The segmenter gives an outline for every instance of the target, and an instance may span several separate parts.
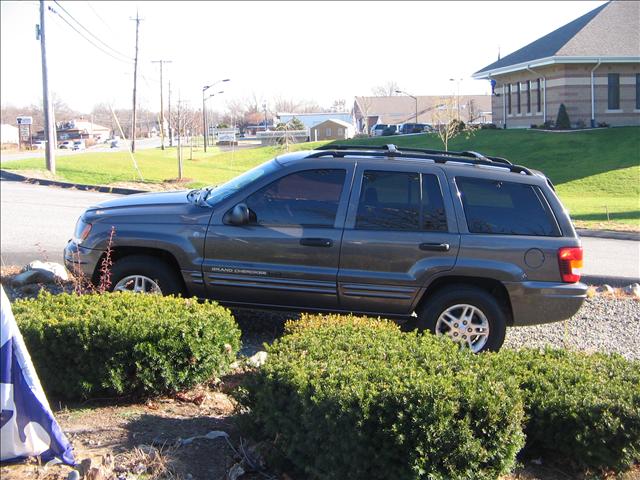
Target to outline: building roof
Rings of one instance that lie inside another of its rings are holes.
[[[417,96],[418,110],[418,121],[415,122],[416,101],[412,97],[396,95],[398,96],[365,96],[355,97],[355,102],[362,115],[368,117],[378,117],[377,123],[388,124],[398,124],[411,122],[420,123],[432,123],[432,117],[431,112],[439,105],[443,105],[444,99],[452,95],[436,96]],[[459,100],[461,107],[465,108],[472,100],[477,111],[491,112],[491,95],[460,95]]]
[[[593,62],[600,60],[640,62],[640,1],[611,1],[595,9],[499,60],[472,74],[476,78],[485,78],[492,74],[498,74],[546,64],[559,63]]]
[[[321,122],[313,126],[312,128],[316,128],[320,127],[326,123],[333,123],[341,126],[348,129],[351,128],[352,130],[355,126],[351,123],[343,121],[343,120],[331,118]]]

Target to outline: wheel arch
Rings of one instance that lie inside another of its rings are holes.
[[[502,282],[494,279],[483,277],[459,276],[444,276],[436,279],[430,283],[422,294],[416,306],[415,311],[420,312],[428,305],[429,299],[437,292],[450,287],[466,285],[482,289],[495,297],[502,308],[506,317],[508,327],[514,324],[512,307],[508,291]]]
[[[166,250],[150,247],[128,246],[119,246],[111,249],[111,260],[112,264],[123,258],[134,255],[142,255],[155,257],[166,263],[169,267],[173,269],[182,286],[183,291],[187,292],[186,285],[182,276],[178,261],[172,253]],[[101,268],[104,260],[108,252],[104,252],[97,263],[92,276],[92,282],[96,285],[100,282]]]

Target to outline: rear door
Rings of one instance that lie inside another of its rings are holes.
[[[446,177],[439,167],[428,165],[413,165],[409,168],[397,165],[383,167],[358,166],[343,236],[338,283],[341,309],[353,311],[379,313],[406,314],[411,312],[423,287],[433,275],[453,268],[459,248],[460,239],[450,195],[442,195],[447,186]]]
[[[214,216],[207,235],[203,270],[208,296],[222,301],[243,304],[330,309],[337,308],[337,275],[341,237],[347,205],[349,189],[354,166],[323,168],[320,160],[316,168],[288,172],[239,200],[248,206],[252,220],[248,225],[228,225],[224,223],[222,212]]]

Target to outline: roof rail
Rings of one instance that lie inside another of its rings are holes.
[[[525,167],[512,164],[506,160],[499,157],[485,157],[480,154],[472,154],[465,151],[466,155],[458,155],[458,152],[445,152],[433,150],[415,149],[404,149],[404,152],[396,149],[394,145],[375,146],[371,147],[367,146],[352,146],[338,145],[336,149],[319,148],[313,153],[304,158],[317,158],[325,156],[331,156],[337,158],[343,158],[348,155],[369,157],[384,156],[398,158],[419,159],[430,160],[436,163],[443,164],[449,162],[453,162],[479,166],[487,166],[505,168],[515,173],[520,173],[528,175],[534,175],[531,171]]]
[[[380,150],[394,152],[400,151],[413,152],[441,155],[447,155],[461,157],[466,157],[496,162],[504,164],[511,165],[512,163],[502,157],[486,156],[480,153],[473,151],[447,151],[431,149],[427,149],[408,147],[400,147],[393,144],[379,145],[334,145],[329,144],[316,148],[316,150]]]

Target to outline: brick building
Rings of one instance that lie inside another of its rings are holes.
[[[596,126],[603,123],[613,126],[640,125],[640,1],[611,1],[473,74],[475,79],[486,79],[492,82],[492,117],[495,124],[503,128],[528,128],[533,124],[540,125],[556,119],[560,104],[564,103],[573,126]]]

